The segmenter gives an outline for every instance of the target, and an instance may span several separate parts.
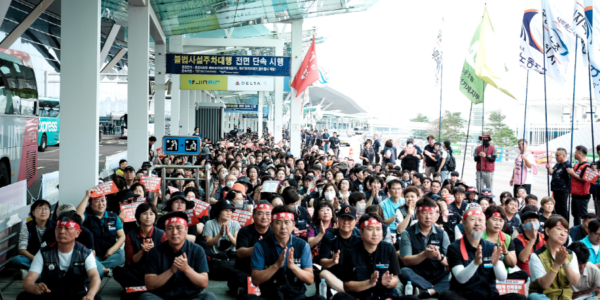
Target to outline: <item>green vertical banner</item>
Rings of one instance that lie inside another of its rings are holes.
[[[487,83],[476,75],[475,66],[476,65],[479,43],[481,28],[481,23],[480,23],[471,41],[461,74],[460,86],[459,89],[469,100],[475,104],[483,103],[483,94]]]

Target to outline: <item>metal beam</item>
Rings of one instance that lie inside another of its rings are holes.
[[[102,47],[100,57],[100,68],[103,65],[110,50],[119,31],[121,27],[121,26],[117,24],[113,24],[106,38],[103,46]]]
[[[100,73],[108,73],[108,71],[112,69],[122,58],[124,55],[124,54],[129,50],[125,48],[121,48],[118,53],[114,56],[112,60],[108,63],[106,65],[101,71]]]
[[[150,34],[156,44],[166,44],[166,37],[163,30],[159,20],[151,6],[149,7],[150,27]]]
[[[7,12],[9,8],[12,1],[13,0],[7,0],[0,2],[0,25],[2,25],[2,23],[5,18]]]
[[[148,5],[148,4],[147,0],[129,0],[129,5],[132,6],[137,6],[144,7]]]
[[[55,0],[42,0],[20,24],[16,26],[10,34],[9,33],[1,43],[0,41],[0,48],[9,49],[16,40],[21,37],[21,36],[31,25]]]
[[[211,38],[183,38],[183,45],[185,49],[190,46],[194,47],[213,47],[211,48],[220,47],[276,47],[282,45],[284,41],[274,38],[268,38],[262,37],[258,39],[249,38],[245,39],[233,39]],[[185,52],[191,52],[184,49]]]

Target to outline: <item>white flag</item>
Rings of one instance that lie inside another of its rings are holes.
[[[577,38],[578,47],[582,54],[584,66],[587,68],[588,64],[587,53],[587,46],[588,26],[587,21],[585,15],[585,9],[584,0],[575,0],[574,12],[573,17],[573,28]]]
[[[574,52],[575,34],[572,27],[573,6],[570,2],[562,0],[542,0],[542,6],[544,21],[544,47],[545,51],[546,67],[548,74],[554,81],[560,85],[566,82],[565,74],[566,75],[570,59]]]
[[[543,50],[542,19],[540,1],[525,0],[525,9],[522,22],[522,26],[520,38],[520,46],[519,62],[520,66],[528,70],[536,71],[542,75],[544,71],[543,66],[543,58],[544,60]]]
[[[600,51],[600,0],[585,0],[585,13],[588,26],[588,35],[589,59],[591,63],[590,68],[590,73],[592,77],[592,83],[596,100],[600,102],[600,65],[598,62],[600,59],[600,55],[596,54]]]
[[[435,41],[433,50],[432,55],[433,64],[435,72],[435,87],[439,87],[441,81],[443,61],[442,35],[443,20],[441,25]]]

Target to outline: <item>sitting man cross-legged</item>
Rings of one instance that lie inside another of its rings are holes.
[[[309,299],[306,295],[306,285],[311,285],[314,280],[312,265],[311,251],[308,243],[299,238],[291,236],[295,226],[294,221],[294,212],[291,207],[282,205],[274,208],[271,213],[271,228],[273,235],[265,238],[256,243],[251,256],[252,282],[260,288],[261,296],[246,295],[246,299],[292,300]],[[324,299],[326,298],[314,295],[313,299]]]
[[[149,292],[142,294],[139,299],[144,300],[217,300],[213,293],[201,293],[208,284],[208,266],[205,252],[201,246],[186,240],[188,227],[187,222],[187,216],[184,212],[174,211],[165,216],[165,232],[168,240],[153,248],[146,254],[145,273],[145,285]]]
[[[429,198],[425,198],[420,200],[416,203],[418,223],[410,226],[406,230],[402,232],[400,250],[400,257],[405,267],[401,269],[400,281],[406,285],[407,281],[411,281],[413,286],[423,290],[418,298],[429,298],[433,295],[438,294],[450,288],[449,280],[449,276],[450,271],[446,271],[447,262],[445,258],[446,252],[450,242],[447,233],[435,225],[435,221],[438,219],[439,213],[438,207],[436,202]]]
[[[463,222],[465,233],[461,239],[455,241],[448,247],[447,256],[448,263],[452,273],[452,277],[450,281],[450,290],[469,300],[481,300],[485,299],[498,300],[516,300],[527,299],[524,295],[511,293],[500,296],[496,286],[496,280],[506,280],[507,276],[507,272],[503,262],[501,260],[502,251],[497,245],[482,238],[486,228],[486,219],[483,212],[478,204],[472,203],[467,206],[463,218]],[[440,295],[441,299],[445,292]]]
[[[97,293],[100,287],[101,280],[96,267],[96,261],[91,251],[75,241],[80,232],[82,221],[79,215],[70,212],[59,215],[55,230],[56,242],[42,248],[35,255],[28,273],[23,282],[22,287],[24,291],[16,299],[21,300],[59,299],[64,300],[100,300],[101,298]],[[35,284],[41,274],[42,283]]]

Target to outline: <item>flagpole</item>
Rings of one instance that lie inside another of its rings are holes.
[[[438,140],[441,144],[441,133],[442,115],[442,95],[443,87],[442,89],[443,79],[443,63],[440,67],[440,100],[439,125],[439,136]],[[442,149],[441,145],[440,148],[441,149]]]
[[[524,112],[524,117],[523,136],[523,149],[524,149],[526,134],[526,119],[527,107],[528,95],[529,75],[529,70],[527,70],[526,89],[525,105]],[[524,161],[525,160],[521,159],[521,175],[520,173],[521,178],[520,182],[522,186],[523,184],[523,167]],[[523,151],[521,154],[525,153]]]
[[[576,77],[577,55],[577,37],[576,40],[575,56],[574,73],[573,95],[572,109],[571,119],[571,134],[570,155],[569,162],[572,163],[573,151],[574,129],[574,110],[576,98],[575,99],[576,91]],[[567,201],[567,208],[568,210],[567,217],[568,219],[570,215],[571,189],[571,183],[569,180],[569,193]]]
[[[546,157],[548,161],[548,155],[548,124],[547,103],[547,97],[546,68],[546,59],[544,58],[544,93],[545,115],[545,125],[546,129],[545,133],[546,143]],[[544,54],[546,49],[545,32],[545,21],[543,17],[542,18],[543,24],[542,28],[543,34]],[[550,179],[547,175],[547,188],[548,196],[550,196]]]
[[[469,116],[468,127],[465,142],[465,149],[464,153],[463,164],[462,169],[460,174],[461,176],[461,182],[464,176],[464,170],[466,158],[468,142],[470,127],[472,112],[473,102],[471,102],[470,112]]]
[[[587,50],[588,68],[589,88],[590,110],[591,131],[592,141],[592,149],[591,149],[593,160],[593,164],[595,164],[595,154],[596,156],[595,147],[596,147],[594,139],[594,113],[592,103],[592,93],[591,70],[591,64],[589,56],[590,50],[588,46]],[[596,193],[592,194],[594,195],[594,203],[596,214],[598,214],[599,208],[597,202],[596,203],[598,189],[596,189]],[[574,100],[575,102],[575,97]]]

